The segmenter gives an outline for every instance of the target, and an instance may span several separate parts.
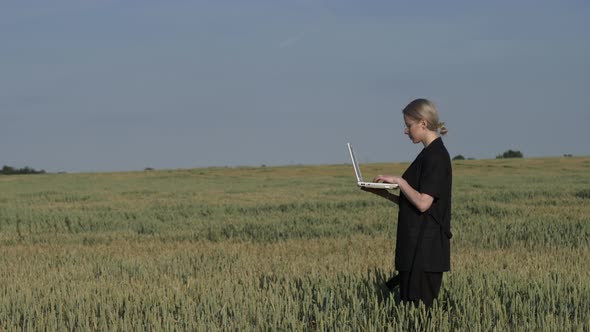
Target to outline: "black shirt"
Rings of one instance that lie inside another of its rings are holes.
[[[452,171],[450,158],[440,136],[425,148],[421,152],[412,163],[402,176],[410,186],[419,192],[432,196],[434,200],[430,208],[422,214],[401,192],[400,195],[395,260],[396,269],[400,271],[410,271],[414,259],[419,266],[414,266],[421,270],[429,272],[442,272],[450,270],[450,233]],[[420,248],[416,248],[421,227],[423,227],[423,234]]]

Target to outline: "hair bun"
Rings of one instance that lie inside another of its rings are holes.
[[[444,122],[440,122],[438,126],[438,128],[440,129],[440,133],[441,135],[445,135],[449,132],[448,131],[446,127]]]

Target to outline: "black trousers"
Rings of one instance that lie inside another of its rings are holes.
[[[401,301],[412,302],[417,306],[422,301],[427,308],[432,307],[433,302],[438,296],[442,282],[442,272],[426,272],[413,270],[415,271],[399,271],[400,291],[400,297]]]

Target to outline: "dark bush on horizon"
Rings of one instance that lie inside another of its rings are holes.
[[[28,167],[20,168],[15,168],[10,166],[4,165],[0,171],[0,174],[7,175],[12,175],[33,174],[43,174],[47,173],[43,170],[38,171],[34,169],[27,166]]]
[[[523,158],[523,154],[519,151],[507,150],[509,151],[506,151],[501,155],[496,156],[496,159],[511,158]]]

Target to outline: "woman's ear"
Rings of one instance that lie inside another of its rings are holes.
[[[426,119],[422,119],[421,118],[420,123],[421,128],[426,129],[428,128],[428,123]]]

